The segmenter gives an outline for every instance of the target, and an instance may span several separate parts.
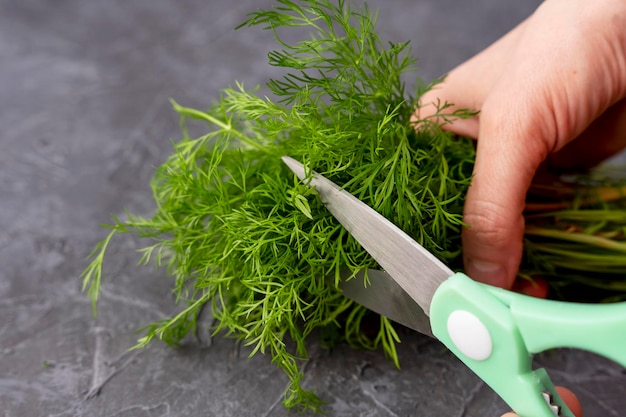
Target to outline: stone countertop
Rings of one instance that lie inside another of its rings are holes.
[[[265,83],[275,70],[266,64],[266,53],[273,45],[270,34],[253,29],[232,31],[254,7],[270,7],[271,0],[216,0],[88,1],[7,0],[0,2],[0,300],[0,415],[7,417],[54,416],[290,416],[280,403],[287,379],[264,355],[247,358],[248,351],[226,338],[214,338],[210,348],[195,342],[174,350],[157,342],[142,350],[127,351],[136,341],[135,329],[175,311],[169,280],[162,271],[135,267],[137,242],[120,236],[108,256],[106,280],[97,318],[92,317],[90,302],[81,291],[80,273],[86,265],[86,255],[106,233],[99,225],[125,210],[148,214],[153,206],[148,184],[154,168],[170,153],[170,140],[179,137],[177,117],[167,101],[170,97],[187,106],[206,106],[237,79],[249,86]],[[320,393],[329,416],[446,416],[497,417],[507,408],[486,386],[436,342],[406,331],[398,350],[402,366],[399,371],[379,352],[362,352],[342,345],[328,353],[311,342],[312,357],[307,366],[305,385]],[[375,0],[369,6],[380,9],[379,30],[390,41],[412,40],[414,53],[420,57],[420,76],[428,81],[476,53],[530,14],[540,1],[516,2],[433,0]],[[601,358],[578,351],[561,351],[540,356],[536,364],[547,367],[556,383],[565,384],[580,394],[587,416],[619,416],[626,403],[624,369]]]

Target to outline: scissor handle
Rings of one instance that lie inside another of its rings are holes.
[[[626,302],[603,304],[585,304],[544,300],[519,294],[493,287],[487,289],[507,304],[529,352],[535,354],[552,348],[565,347],[576,348],[593,352],[612,360],[626,368]]]
[[[544,369],[532,370],[532,355],[551,348],[562,347],[582,348],[604,356],[626,366],[626,303],[599,305],[587,305],[538,299],[500,289],[476,282],[461,273],[456,273],[438,288],[431,303],[430,316],[433,334],[484,381],[521,417],[574,417],[556,391]],[[560,408],[560,415],[555,407],[550,407],[549,402]]]

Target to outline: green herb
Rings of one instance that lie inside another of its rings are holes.
[[[155,338],[175,345],[198,326],[196,319],[202,307],[211,307],[216,318],[214,333],[224,332],[253,347],[252,354],[267,352],[292,381],[283,401],[286,407],[320,409],[320,399],[301,385],[303,365],[307,358],[307,338],[314,332],[322,333],[331,344],[343,340],[360,348],[381,349],[398,365],[395,344],[400,341],[390,321],[382,316],[374,336],[360,327],[368,311],[345,298],[337,287],[343,273],[377,267],[375,263],[323,207],[313,191],[300,183],[279,158],[288,154],[339,184],[398,225],[438,257],[454,267],[460,267],[460,233],[464,195],[470,183],[475,152],[473,142],[443,131],[433,120],[446,120],[473,115],[472,111],[451,111],[444,103],[433,118],[410,122],[420,94],[432,87],[419,81],[416,92],[408,93],[403,81],[415,66],[407,43],[383,43],[375,31],[376,16],[365,6],[355,11],[345,2],[278,0],[275,9],[255,12],[242,26],[260,26],[273,31],[280,49],[269,53],[269,64],[285,68],[288,74],[267,84],[274,98],[266,98],[240,84],[224,90],[218,102],[207,111],[188,108],[172,102],[181,119],[182,138],[167,161],[157,169],[151,184],[157,211],[149,218],[129,214],[123,219],[115,218],[109,235],[93,250],[92,261],[83,274],[84,289],[92,298],[95,307],[100,288],[105,253],[115,234],[131,233],[151,241],[142,251],[141,263],[165,267],[173,279],[174,292],[182,310],[172,317],[146,326],[136,347],[141,348]],[[532,251],[541,255],[531,259],[532,274],[555,270],[545,255],[550,252],[537,244]],[[194,139],[188,135],[187,123],[193,120],[207,123],[207,133]],[[289,39],[303,29],[310,32],[310,38],[290,43]]]

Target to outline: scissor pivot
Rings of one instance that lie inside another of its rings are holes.
[[[455,310],[448,316],[447,325],[448,333],[452,341],[459,351],[469,358],[478,361],[482,361],[488,359],[492,353],[493,345],[491,336],[487,328],[477,316],[465,310]]]

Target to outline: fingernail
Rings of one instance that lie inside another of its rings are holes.
[[[507,280],[505,268],[500,264],[478,259],[468,259],[466,263],[466,267],[471,278],[497,287],[505,287],[507,283]]]

